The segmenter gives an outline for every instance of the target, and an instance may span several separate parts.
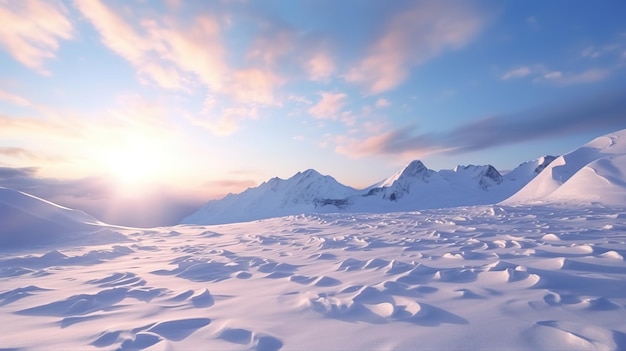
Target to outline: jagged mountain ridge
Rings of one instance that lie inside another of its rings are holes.
[[[266,218],[304,213],[351,212],[378,212],[407,211],[428,208],[486,204],[502,201],[512,195],[539,173],[554,157],[546,156],[534,161],[527,162],[503,176],[491,165],[477,166],[473,165],[459,166],[454,169],[437,171],[429,169],[419,160],[413,161],[390,177],[362,190],[358,190],[341,184],[331,176],[323,175],[312,169],[298,173],[287,179],[273,178],[254,188],[250,188],[239,194],[230,194],[219,200],[213,200],[189,216],[182,220],[180,224],[218,224],[247,221]],[[530,166],[534,171],[527,170]]]

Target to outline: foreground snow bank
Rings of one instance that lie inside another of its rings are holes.
[[[81,211],[70,209],[31,195],[8,188],[0,187],[0,249],[15,248],[30,248],[43,245],[60,244],[67,242],[77,242],[86,243],[90,242],[115,241],[120,240],[122,236],[110,230],[107,225]]]
[[[255,222],[215,226],[184,226],[125,232],[131,243],[39,251],[27,256],[8,252],[0,253],[0,318],[3,322],[2,347],[22,349],[149,350],[316,350],[320,349],[399,350],[413,349],[626,350],[626,328],[624,321],[626,298],[626,208],[533,206],[515,207],[482,206],[395,214],[335,214],[285,217]]]

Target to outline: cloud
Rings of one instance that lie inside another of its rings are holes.
[[[241,69],[234,73],[231,80],[224,91],[238,102],[242,103],[266,105],[277,105],[281,104],[275,99],[274,91],[282,82],[281,78],[270,71],[256,68]]]
[[[226,64],[224,60],[224,50],[221,43],[219,23],[209,15],[198,16],[185,25],[178,23],[172,19],[163,19],[167,24],[150,19],[139,19],[135,21],[136,25],[122,17],[119,11],[114,11],[98,0],[75,0],[74,4],[87,20],[91,22],[100,34],[103,44],[128,61],[137,69],[139,76],[155,83],[164,88],[173,89],[183,89],[190,82],[186,74],[197,76],[200,81],[212,88],[218,89],[222,86]]]
[[[258,109],[254,107],[231,107],[222,109],[220,113],[215,113],[212,111],[206,111],[201,115],[195,115],[190,113],[186,113],[185,116],[192,124],[205,129],[217,136],[226,136],[235,133],[239,128],[240,123],[245,120],[253,120],[258,118]]]
[[[591,83],[601,81],[610,76],[611,71],[607,69],[603,69],[593,68],[579,73],[575,73],[566,75],[560,75],[558,78],[558,83],[565,85],[576,84],[580,84]]]
[[[411,126],[390,130],[363,138],[344,138],[337,140],[337,152],[354,157],[361,157],[369,155],[415,155],[422,156],[438,153],[458,154],[513,144],[591,132],[607,132],[626,128],[626,101],[623,97],[626,91],[622,89],[605,92],[572,101],[568,101],[510,115],[489,117],[472,121],[447,132],[437,133],[419,133],[415,126]]]
[[[59,41],[65,39],[71,39],[73,34],[73,27],[67,16],[67,10],[61,2],[52,0],[48,1],[42,0],[24,0],[20,1],[0,1],[0,17],[2,21],[0,28],[0,45],[17,61],[41,74],[50,74],[44,67],[44,60],[54,58],[59,47]]]
[[[383,98],[378,98],[375,104],[375,107],[380,108],[382,108],[390,106],[391,104],[388,100]]]
[[[307,110],[314,117],[318,119],[331,119],[335,120],[339,118],[341,110],[345,103],[345,99],[347,98],[347,94],[341,93],[321,92],[320,94],[321,98],[319,102]]]
[[[41,158],[32,152],[31,151],[24,148],[16,147],[0,147],[0,155],[12,157],[17,158],[36,159]]]
[[[327,53],[323,52],[315,52],[307,62],[307,68],[310,79],[314,81],[327,81],[331,77],[335,70],[335,65],[334,61],[331,56]]]
[[[612,70],[604,68],[593,68],[580,72],[565,72],[557,70],[551,70],[544,65],[540,64],[529,66],[521,66],[510,70],[502,75],[501,79],[506,80],[517,79],[527,77],[532,77],[534,82],[545,81],[560,85],[568,85],[592,83],[604,80],[605,79],[610,76]]]
[[[469,7],[467,2],[453,2],[430,1],[426,2],[416,2],[412,8],[401,10],[391,18],[386,28],[380,37],[371,45],[366,56],[344,75],[346,81],[362,85],[369,94],[376,94],[393,89],[403,82],[408,76],[412,67],[419,65],[440,54],[447,49],[459,49],[471,41],[479,32],[485,24],[484,18],[478,14],[476,10]]]
[[[540,28],[540,24],[538,18],[535,16],[530,16],[526,18],[526,22],[529,27],[534,30],[539,30]]]
[[[431,140],[429,135],[410,135],[414,127],[405,127],[370,136],[363,139],[354,137],[348,138],[344,137],[340,137],[336,140],[337,144],[335,151],[353,158],[358,158],[373,155],[387,156],[392,155],[418,157],[422,157],[439,151],[439,147]]]
[[[27,99],[23,97],[10,93],[1,89],[0,90],[0,100],[3,100],[19,106],[30,106],[31,102]]]
[[[506,80],[511,79],[524,77],[530,75],[533,71],[534,70],[527,66],[523,66],[511,70],[505,73],[501,78],[502,80]]]

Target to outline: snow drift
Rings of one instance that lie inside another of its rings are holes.
[[[621,205],[626,204],[626,129],[594,139],[589,143],[556,159],[539,175],[518,192],[502,203],[508,204],[546,201],[551,202],[598,202],[613,205]]]
[[[25,247],[31,247],[73,240],[95,239],[96,236],[101,237],[112,236],[119,240],[119,236],[112,232],[105,230],[108,226],[89,215],[81,211],[67,208],[28,194],[8,188],[0,187],[0,240],[0,248]]]

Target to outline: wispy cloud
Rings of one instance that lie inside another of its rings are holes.
[[[335,70],[335,63],[332,57],[328,53],[320,51],[315,53],[308,59],[307,63],[307,67],[310,79],[317,81],[327,81],[331,77]]]
[[[503,74],[501,78],[502,80],[506,80],[524,77],[530,75],[533,71],[534,70],[527,66],[522,66],[513,69]]]
[[[149,18],[132,21],[123,17],[120,11],[115,11],[98,0],[75,0],[74,4],[87,20],[92,23],[99,33],[103,44],[135,66],[140,76],[165,88],[176,89],[183,89],[189,81],[187,74],[193,75],[212,88],[218,88],[222,86],[225,64],[223,56],[224,51],[221,43],[219,23],[208,15],[199,16],[187,24],[187,29],[172,19],[165,24]]]
[[[569,101],[511,115],[496,116],[475,120],[447,132],[439,133],[421,133],[413,126],[392,129],[362,138],[342,138],[337,140],[337,152],[354,157],[377,155],[403,155],[424,156],[437,153],[461,153],[492,148],[511,144],[564,136],[593,131],[607,131],[626,128],[626,102],[623,98],[626,90],[622,89],[586,97],[575,102]]]
[[[0,28],[0,45],[16,60],[28,67],[42,74],[49,74],[44,65],[45,60],[54,58],[59,47],[60,40],[73,38],[73,27],[67,16],[67,10],[61,2],[53,0],[48,1],[28,0],[21,1],[0,1],[0,17],[2,21]]]
[[[17,147],[0,147],[0,155],[17,158],[30,159],[37,159],[42,158],[31,151],[25,148]]]
[[[185,117],[194,125],[209,131],[213,134],[219,136],[226,136],[235,133],[240,127],[241,122],[247,120],[256,120],[259,116],[257,107],[243,107],[234,107],[224,108],[218,111],[209,110],[200,115],[187,112],[185,113]]]
[[[438,55],[447,49],[458,49],[469,43],[485,25],[485,19],[474,9],[470,7],[468,2],[416,2],[414,6],[408,9],[402,10],[391,18],[384,32],[370,47],[366,56],[345,74],[344,78],[349,82],[362,85],[368,93],[375,94],[390,90],[398,86],[408,77],[411,67],[421,64]]]
[[[382,108],[390,106],[391,104],[387,99],[383,98],[378,98],[375,104],[375,107],[380,108]]]
[[[592,68],[579,73],[574,73],[564,74],[560,72],[552,72],[545,75],[544,78],[554,80],[558,83],[564,85],[579,84],[592,83],[604,80],[605,79],[610,76],[611,71],[609,69],[597,68]]]
[[[527,77],[532,79],[533,82],[540,82],[542,81],[560,85],[568,85],[592,83],[604,80],[611,75],[611,69],[607,68],[592,68],[579,72],[552,70],[541,64],[536,64],[534,65],[517,67],[506,72],[501,77],[502,80],[508,80],[519,79]]]
[[[0,100],[6,101],[16,105],[23,106],[30,106],[31,102],[27,99],[23,97],[0,89]]]
[[[319,102],[310,108],[308,111],[312,116],[318,119],[330,119],[335,120],[341,117],[341,110],[345,103],[345,99],[347,98],[347,95],[343,93],[321,92],[320,94],[321,98]]]

